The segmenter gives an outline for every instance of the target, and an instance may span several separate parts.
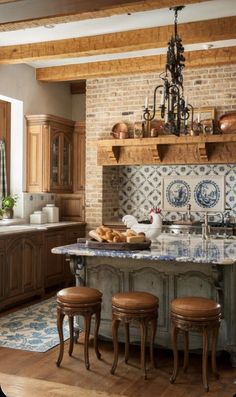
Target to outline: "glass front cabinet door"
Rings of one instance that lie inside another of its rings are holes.
[[[52,129],[51,148],[51,178],[50,183],[52,192],[58,192],[56,191],[64,192],[68,192],[72,191],[72,139],[71,135],[61,132]]]

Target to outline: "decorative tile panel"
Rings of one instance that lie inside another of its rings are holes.
[[[224,211],[224,176],[206,175],[206,176],[196,177],[185,176],[177,177],[166,177],[162,178],[162,208],[169,211],[178,210],[187,210],[187,206],[191,204],[191,210],[196,211]]]
[[[213,213],[211,220],[220,221],[220,217],[217,212],[225,210],[230,210],[230,214],[232,221],[236,221],[236,164],[228,164],[216,165],[212,164],[210,165],[180,165],[170,166],[166,165],[162,166],[125,166],[119,167],[119,216],[121,217],[126,214],[133,214],[139,221],[149,218],[150,209],[155,206],[162,208],[165,220],[171,221],[181,219],[188,203],[192,204],[192,213],[194,220],[202,220],[203,211],[207,210]],[[163,204],[163,181],[166,189],[168,185],[171,192],[178,182],[182,180],[184,194],[182,198],[182,206],[176,206],[166,200]],[[202,188],[206,189],[206,195],[211,203],[204,202],[204,194],[200,192]],[[172,187],[167,183],[171,181],[173,182]]]

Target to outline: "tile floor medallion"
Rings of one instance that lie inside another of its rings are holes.
[[[132,214],[140,221],[149,218],[150,209],[154,206],[162,208],[162,212],[164,219],[170,221],[182,219],[183,212],[186,212],[187,204],[190,203],[192,207],[192,215],[195,220],[201,220],[203,215],[203,211],[211,211],[216,214],[210,216],[210,220],[220,221],[221,217],[217,212],[226,210],[230,210],[230,216],[234,222],[236,219],[236,164],[222,164],[216,165],[212,164],[210,165],[187,165],[157,166],[153,165],[141,166],[123,166],[119,167],[119,216],[121,217],[126,214]],[[181,197],[176,202],[175,193],[175,189]],[[166,192],[169,199],[164,195]]]

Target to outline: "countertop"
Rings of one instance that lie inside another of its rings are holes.
[[[53,248],[51,253],[58,254],[64,254],[76,256],[94,256],[105,257],[124,258],[168,261],[186,262],[205,263],[231,265],[236,263],[236,235],[229,238],[211,238],[208,240],[203,240],[201,236],[188,235],[187,237],[169,235],[162,233],[153,244],[152,242],[150,249],[146,250],[125,251],[117,250],[92,249],[87,247],[86,244],[79,243]]]
[[[8,223],[4,221],[0,221],[0,234],[17,233],[21,232],[46,230],[60,227],[78,225],[84,225],[84,222],[75,222],[69,221],[63,222],[49,223],[41,224],[15,223]]]

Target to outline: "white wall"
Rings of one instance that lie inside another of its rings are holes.
[[[20,198],[15,209],[15,216],[21,217],[24,216],[23,210],[24,206],[22,193],[25,189],[26,169],[26,124],[24,114],[41,114],[45,113],[52,114],[67,118],[72,120],[72,97],[70,93],[70,87],[69,83],[45,83],[37,82],[35,76],[35,69],[27,65],[5,65],[0,67],[0,99],[7,101],[11,103],[11,172],[10,177],[11,181],[10,188],[10,192],[18,194]]]
[[[86,117],[86,95],[84,94],[76,94],[72,95],[72,119],[76,121],[85,121]]]
[[[35,69],[27,65],[21,64],[23,65],[0,65],[0,95],[4,95],[22,101],[23,103],[23,110],[24,114],[28,113],[33,114],[48,113],[71,119],[72,117],[72,97],[70,93],[70,83],[44,83],[36,81],[35,74]]]

